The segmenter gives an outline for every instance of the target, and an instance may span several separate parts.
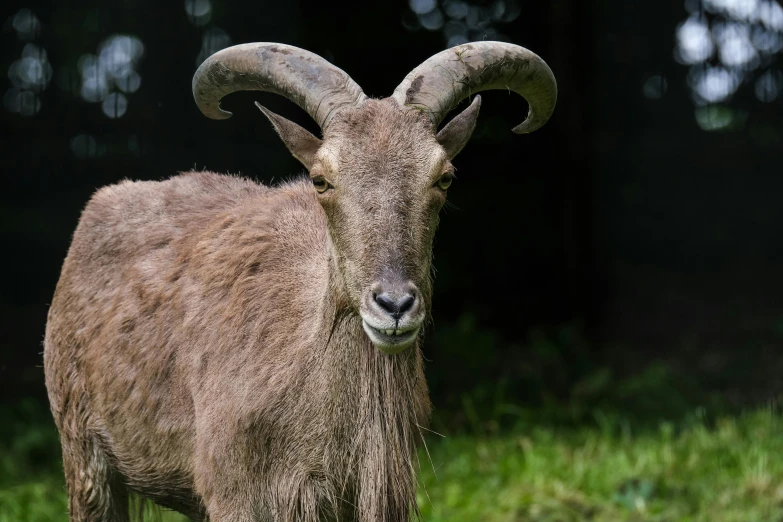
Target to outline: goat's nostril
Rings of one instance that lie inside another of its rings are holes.
[[[403,314],[412,308],[415,300],[415,296],[409,294],[402,297],[398,303],[398,310],[400,314]]]
[[[397,306],[395,300],[391,298],[388,294],[383,293],[374,295],[375,300],[382,309],[391,314],[395,313],[397,310]]]
[[[374,295],[374,298],[379,307],[391,315],[396,319],[399,319],[403,314],[411,309],[415,302],[415,296],[410,294],[405,294],[399,297],[386,293]]]

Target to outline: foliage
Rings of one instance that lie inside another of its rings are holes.
[[[39,521],[64,520],[67,507],[60,464],[60,449],[56,431],[47,412],[35,400],[25,398],[12,407],[0,408],[0,495],[0,522]]]
[[[525,338],[515,341],[503,338],[498,332],[481,328],[475,315],[465,314],[454,324],[438,324],[424,348],[429,359],[428,377],[436,409],[432,423],[437,431],[469,431],[480,434],[543,422],[553,424],[574,426],[593,421],[593,411],[600,410],[610,416],[617,415],[638,425],[657,424],[660,420],[681,418],[700,406],[714,414],[729,413],[729,405],[718,389],[701,380],[700,376],[691,371],[676,368],[658,360],[633,368],[598,354],[603,350],[587,341],[578,321],[547,330],[533,330]],[[618,346],[605,351],[622,353],[626,351]]]

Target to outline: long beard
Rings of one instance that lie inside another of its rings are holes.
[[[333,425],[335,446],[328,453],[336,475],[346,477],[340,491],[335,491],[337,504],[342,506],[336,513],[352,513],[346,518],[364,522],[401,522],[417,516],[416,494],[418,463],[416,445],[421,436],[420,427],[427,425],[430,409],[421,353],[417,344],[401,354],[386,355],[372,345],[361,330],[361,325],[351,318],[346,318],[339,327],[345,327],[360,333],[354,337],[352,349],[342,348],[343,357],[340,379],[332,383],[335,394],[334,407],[343,410],[335,417],[345,421],[339,425]]]

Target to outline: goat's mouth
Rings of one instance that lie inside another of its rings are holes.
[[[362,323],[365,331],[374,345],[382,351],[386,353],[393,354],[401,352],[408,348],[413,344],[417,337],[421,326],[420,324],[394,325],[390,328],[376,328],[363,319]]]

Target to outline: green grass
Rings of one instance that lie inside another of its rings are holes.
[[[419,502],[426,522],[490,522],[645,521],[776,522],[783,520],[783,415],[769,408],[742,415],[709,421],[697,414],[677,423],[661,423],[657,428],[641,427],[637,433],[634,424],[597,413],[594,423],[578,427],[543,427],[534,423],[491,435],[427,436],[434,472],[425,451],[421,455]],[[0,441],[0,522],[66,521],[66,503],[54,431],[47,423],[33,426],[20,421],[15,428],[6,426],[4,435],[17,435],[9,443]],[[184,520],[174,513],[163,513],[163,522]]]
[[[426,489],[420,487],[419,500],[425,520],[432,522],[502,522],[631,521],[777,522],[783,519],[783,417],[769,408],[738,417],[718,419],[710,428],[698,416],[676,426],[665,422],[656,429],[635,434],[630,424],[611,422],[607,417],[597,416],[596,427],[561,429],[530,428],[513,434],[489,437],[449,437],[429,447],[434,467],[422,458],[422,482]]]

